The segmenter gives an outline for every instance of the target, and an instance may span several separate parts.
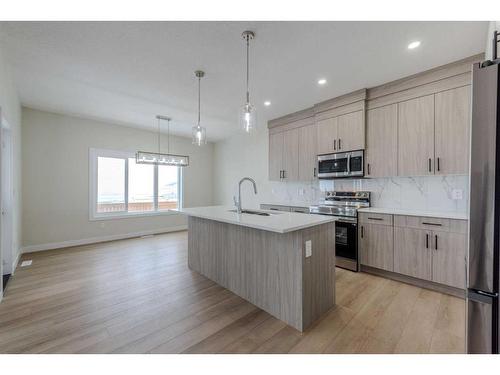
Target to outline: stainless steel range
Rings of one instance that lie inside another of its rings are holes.
[[[336,266],[355,271],[359,270],[358,251],[358,237],[357,232],[358,220],[358,216],[357,212],[359,208],[370,207],[370,192],[364,191],[351,192],[341,191],[328,191],[325,195],[325,199],[320,205],[310,206],[309,210],[311,214],[331,215],[339,219],[336,223]]]

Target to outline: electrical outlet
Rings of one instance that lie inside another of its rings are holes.
[[[22,262],[20,266],[22,267],[31,266],[32,264],[32,260],[26,260]]]
[[[452,199],[455,200],[462,200],[463,198],[463,190],[461,189],[453,189],[452,192]]]
[[[309,240],[305,242],[305,256],[306,258],[311,256],[312,254],[312,242],[313,241]]]
[[[299,188],[298,191],[299,196],[304,196],[306,192],[305,189],[306,188]]]

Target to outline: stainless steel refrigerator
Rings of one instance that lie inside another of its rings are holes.
[[[472,117],[471,138],[469,243],[467,293],[467,353],[499,353],[499,274],[500,270],[499,257],[500,225],[500,79],[499,60],[493,60],[473,65],[472,96]]]

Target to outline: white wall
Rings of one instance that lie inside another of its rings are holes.
[[[185,225],[187,220],[180,214],[98,221],[89,221],[88,191],[89,187],[88,172],[89,148],[99,148],[124,151],[155,150],[157,146],[156,133],[117,125],[41,111],[23,107],[22,113],[23,211],[23,247],[27,251],[51,247],[65,241],[82,241],[130,234],[145,231],[159,231],[170,228]],[[193,146],[189,138],[171,137],[171,153],[187,153],[190,157],[190,166],[184,169],[184,206],[199,206],[212,204],[213,144],[210,143],[202,147]],[[166,144],[165,135],[161,143]]]
[[[245,183],[245,187],[242,191],[243,199],[243,206],[251,208],[258,208],[260,203],[270,203],[290,205],[307,206],[317,203],[324,197],[323,192],[327,190],[366,190],[372,192],[372,205],[378,207],[402,208],[459,212],[466,212],[468,205],[468,176],[440,176],[405,178],[401,177],[372,179],[323,180],[319,182],[306,183],[288,182],[272,182],[268,180],[268,134],[267,129],[261,129],[258,133],[251,135],[241,134],[215,144],[214,155],[215,174],[214,183],[214,201],[218,204],[232,205],[232,195],[236,194],[238,180],[245,175],[256,179],[258,190],[258,196],[254,195],[250,185]],[[452,200],[452,192],[455,188],[463,191],[463,200]]]
[[[11,127],[13,155],[13,181],[14,199],[12,211],[13,221],[13,240],[12,259],[14,263],[17,261],[20,249],[22,232],[21,231],[21,108],[16,89],[12,80],[12,75],[9,67],[5,60],[0,47],[0,102],[1,116],[3,116]]]

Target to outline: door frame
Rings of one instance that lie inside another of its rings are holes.
[[[13,192],[13,157],[12,138],[11,127],[3,115],[0,107],[0,276],[0,301],[2,300],[3,294],[3,287],[4,261],[8,261],[9,273],[13,274],[15,270],[13,255],[13,221],[12,210],[14,201]],[[4,159],[6,155],[3,146],[3,142],[8,142],[8,162],[9,164],[7,170],[8,176],[6,178],[3,166]],[[3,195],[6,188],[8,189],[7,204],[5,201]],[[8,209],[9,215],[3,215],[4,209]],[[7,236],[8,240],[4,247],[4,237]],[[10,185],[7,187],[5,186],[6,182]]]

